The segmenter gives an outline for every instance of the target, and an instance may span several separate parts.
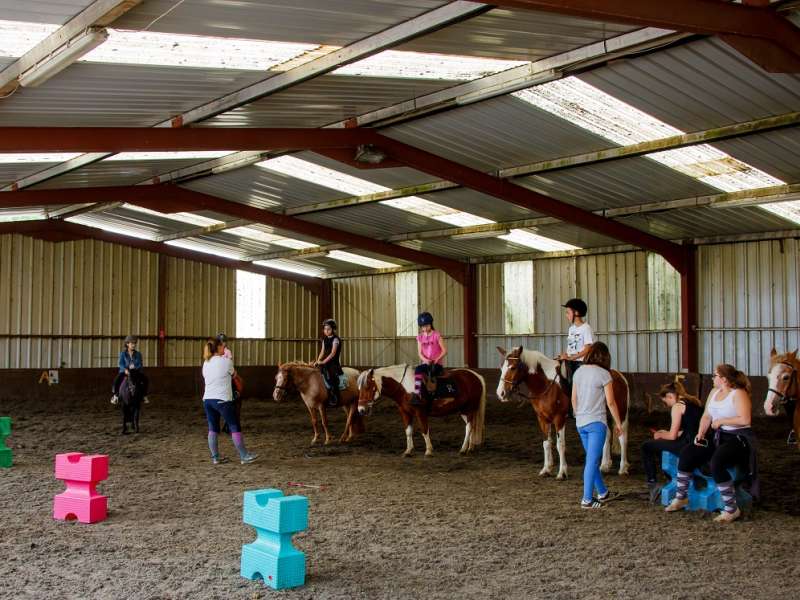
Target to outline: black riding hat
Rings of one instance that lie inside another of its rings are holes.
[[[327,319],[322,322],[322,326],[324,327],[326,326],[330,326],[333,331],[337,331],[337,324],[335,320],[333,319]]]
[[[433,325],[433,317],[430,312],[422,312],[417,319],[418,327],[422,327],[426,325]]]
[[[132,335],[127,335],[124,341],[124,344],[133,343],[138,343],[138,339],[136,336]]]
[[[588,311],[587,305],[582,299],[578,298],[573,298],[564,303],[563,307],[572,309],[576,314],[582,317],[585,317]]]
[[[226,343],[227,341],[227,337],[225,333],[221,332],[217,334],[216,339],[218,342],[222,343]]]

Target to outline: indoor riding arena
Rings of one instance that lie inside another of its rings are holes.
[[[800,307],[800,2],[792,0],[492,0],[0,0],[0,599],[159,599],[787,599],[800,597]]]

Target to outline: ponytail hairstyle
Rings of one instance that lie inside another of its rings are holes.
[[[659,397],[663,398],[668,394],[675,394],[679,401],[683,401],[691,403],[702,408],[703,404],[699,398],[688,393],[685,388],[682,381],[686,377],[678,373],[675,377],[673,382],[663,385],[659,391]]]
[[[585,364],[590,364],[600,366],[606,370],[610,370],[611,361],[610,352],[607,346],[602,342],[596,342],[591,345],[590,349],[584,360]]]
[[[207,362],[214,356],[218,354],[218,350],[220,343],[218,340],[209,338],[203,347],[203,360]]]
[[[731,388],[738,389],[743,389],[750,395],[752,390],[751,384],[747,376],[743,372],[736,369],[733,365],[727,364],[720,364],[716,366],[716,370],[719,375],[727,381]]]

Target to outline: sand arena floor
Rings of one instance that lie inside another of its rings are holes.
[[[354,445],[311,449],[308,416],[299,402],[245,401],[243,419],[246,442],[262,458],[253,465],[228,464],[215,467],[209,463],[202,410],[199,399],[157,397],[144,410],[140,435],[119,436],[120,414],[102,398],[35,405],[21,398],[0,399],[0,414],[13,415],[15,466],[0,472],[0,598],[204,598],[428,598],[660,598],[800,598],[800,451],[785,446],[785,422],[761,419],[755,425],[762,441],[763,503],[743,521],[723,529],[701,514],[667,515],[634,496],[644,488],[638,450],[649,426],[666,416],[640,417],[632,424],[631,477],[608,476],[608,484],[626,496],[600,511],[580,511],[582,450],[572,422],[568,430],[569,480],[562,482],[536,476],[543,459],[531,409],[489,402],[486,446],[471,457],[457,455],[464,431],[459,417],[433,421],[434,458],[423,458],[422,436],[416,435],[418,454],[409,460],[399,457],[406,444],[398,415],[389,402],[379,406],[368,423],[368,432]],[[289,481],[328,486],[301,490],[310,500],[310,527],[296,538],[296,546],[307,553],[307,582],[304,588],[277,593],[238,576],[240,546],[253,540],[252,530],[240,521],[243,490],[285,486]],[[67,450],[110,454],[110,477],[99,489],[109,496],[109,520],[95,525],[55,522],[51,517],[52,497],[63,488],[53,476],[53,455]],[[229,438],[221,440],[222,452],[233,455]],[[342,415],[333,416],[334,432],[341,433]]]

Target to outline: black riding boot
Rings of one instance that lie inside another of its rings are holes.
[[[338,406],[339,402],[339,393],[338,385],[333,385],[329,391],[328,402],[328,407],[334,407]]]

